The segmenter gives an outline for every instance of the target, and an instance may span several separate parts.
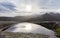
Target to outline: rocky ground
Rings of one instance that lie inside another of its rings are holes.
[[[37,34],[29,33],[14,33],[4,32],[0,32],[0,38],[58,38],[55,36],[51,36],[39,34],[35,33]]]

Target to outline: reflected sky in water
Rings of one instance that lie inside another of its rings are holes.
[[[22,33],[20,32],[25,33],[37,33],[47,35],[55,35],[55,32],[44,27],[43,26],[31,23],[23,22],[25,23],[19,23],[14,25],[6,30],[4,31],[10,32],[14,32],[15,33],[17,32]]]

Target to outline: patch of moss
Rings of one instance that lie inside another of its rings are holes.
[[[60,28],[57,28],[56,30],[57,36],[59,36],[60,38]]]

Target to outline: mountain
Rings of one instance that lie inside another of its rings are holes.
[[[4,20],[4,21],[25,21],[25,22],[40,22],[40,21],[60,21],[60,13],[54,13],[54,12],[51,12],[51,13],[46,13],[42,15],[37,15],[37,16],[35,15],[35,16],[16,16],[16,17],[0,17],[0,21]],[[36,16],[36,17],[35,17]]]
[[[10,17],[0,17],[0,21],[14,21],[14,18]]]
[[[17,16],[15,17],[0,17],[0,21],[15,21],[19,22],[23,21],[28,20],[28,18],[24,16]]]
[[[36,22],[41,21],[60,21],[60,13],[49,12],[51,13],[46,13],[42,15],[39,15],[34,18],[34,17],[29,19],[29,20],[26,21],[32,21]]]

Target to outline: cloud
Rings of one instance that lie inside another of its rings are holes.
[[[31,9],[32,10],[32,13],[31,14],[37,13],[37,12],[40,13],[40,12],[45,12],[46,11],[60,12],[59,10],[60,10],[60,0],[6,0],[7,1],[3,0],[2,1],[0,0],[0,2],[4,2],[4,3],[2,3],[2,6],[0,6],[1,7],[3,6],[3,9],[7,9],[5,10],[6,11],[6,10],[10,10],[11,11],[11,10],[15,10],[15,11],[9,12],[9,15],[8,16],[10,15],[10,16],[18,16],[20,14],[20,15],[24,15],[26,13],[26,15],[29,14],[30,12],[29,13],[26,10],[27,10],[27,6],[29,10],[30,8],[28,6],[33,6],[31,7],[32,9]],[[7,13],[4,13],[7,14]],[[10,2],[12,2],[10,3]],[[8,3],[8,4],[7,4]],[[12,4],[13,4],[13,5]],[[15,9],[16,9],[16,10]],[[30,10],[29,11],[30,11]],[[27,12],[27,13],[26,13]],[[11,14],[10,14],[11,13]],[[16,13],[17,13],[17,14]],[[2,15],[2,14],[1,14]],[[4,15],[4,14],[3,15]]]
[[[0,13],[8,12],[9,10],[11,12],[15,10],[15,6],[10,2],[0,2]]]
[[[33,1],[36,5],[37,3],[39,7],[40,6],[42,8],[46,8],[51,9],[49,8],[58,9],[60,8],[60,0],[35,0]]]
[[[2,2],[1,4],[0,2],[1,6],[2,6],[10,10],[15,10],[15,7],[12,3],[8,2]]]

